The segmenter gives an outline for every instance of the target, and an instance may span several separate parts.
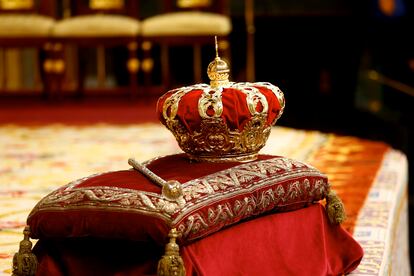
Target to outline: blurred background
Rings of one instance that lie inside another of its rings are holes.
[[[395,0],[369,0],[365,1],[325,0],[292,1],[284,0],[170,1],[152,0],[140,1],[102,0],[56,1],[0,0],[0,117],[1,123],[13,123],[14,118],[27,117],[27,109],[34,105],[48,116],[47,110],[65,109],[70,103],[71,113],[78,106],[93,105],[104,99],[119,108],[118,117],[130,105],[140,103],[143,107],[133,112],[152,112],[157,97],[169,89],[198,82],[208,82],[206,71],[207,65],[215,57],[214,34],[219,36],[219,53],[231,65],[231,81],[267,81],[279,86],[286,95],[286,110],[277,124],[288,127],[317,130],[383,141],[407,154],[410,164],[410,175],[413,176],[413,134],[414,84],[413,1]],[[232,25],[215,23],[212,18],[207,18],[200,33],[181,33],[177,30],[182,22],[166,18],[153,28],[149,28],[153,17],[167,14],[178,8],[201,10],[204,4],[211,5],[208,11],[224,16]],[[121,14],[140,22],[147,21],[143,30],[133,22],[109,21],[102,23],[96,18],[89,21],[84,17],[93,14]],[[410,228],[413,229],[414,183],[410,179]],[[42,21],[39,26],[32,30],[39,20],[31,18],[35,14],[41,14],[52,20]],[[217,34],[207,28],[217,29]]]

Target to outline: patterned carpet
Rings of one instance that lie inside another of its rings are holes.
[[[160,124],[152,123],[135,125],[116,125],[100,124],[88,126],[74,126],[54,125],[31,127],[25,127],[14,125],[0,125],[0,275],[11,275],[11,266],[13,254],[18,250],[18,245],[22,237],[22,230],[27,216],[36,203],[44,196],[54,189],[71,181],[94,173],[128,168],[127,159],[133,157],[140,162],[157,156],[175,153],[180,151],[172,134]],[[315,148],[327,140],[329,135],[316,132],[308,132],[281,127],[274,127],[266,147],[260,152],[286,156],[304,161],[309,161]]]

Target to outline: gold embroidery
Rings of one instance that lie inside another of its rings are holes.
[[[154,214],[166,220],[170,220],[170,216],[180,205],[178,203],[165,200],[161,195],[153,193],[139,191],[131,189],[112,187],[98,187],[100,186],[79,188],[73,186],[57,190],[40,201],[30,214],[29,218],[39,211],[46,210],[57,210],[86,208],[90,207],[114,210],[123,210],[127,212],[135,212],[149,214]]]
[[[249,217],[252,215],[258,215],[264,212],[279,208],[277,206],[280,202],[284,205],[297,199],[307,198],[309,204],[313,202],[308,199],[308,195],[304,193],[310,182],[306,177],[302,182],[296,181],[289,184],[287,188],[288,192],[285,192],[281,183],[277,187],[264,190],[257,195],[259,196],[252,195],[244,197],[243,200],[235,200],[232,207],[230,201],[223,204],[219,204],[214,207],[208,208],[207,217],[204,210],[196,212],[179,222],[175,219],[173,222],[175,226],[183,234],[183,238],[190,240],[198,238],[215,230],[221,227],[232,223],[236,217],[238,220]],[[308,190],[310,194],[316,194],[316,190],[320,187],[313,186],[312,190]],[[322,199],[315,196],[314,200]],[[326,187],[324,194],[328,191]]]
[[[160,218],[183,233],[183,238],[191,240],[207,233],[216,227],[226,225],[254,214],[258,214],[277,208],[278,204],[288,205],[292,203],[324,199],[329,187],[326,177],[317,170],[303,163],[283,157],[276,157],[270,159],[246,163],[196,179],[187,182],[182,184],[183,197],[181,201],[167,200],[162,194],[131,189],[105,186],[79,187],[88,177],[77,180],[53,192],[41,200],[29,215],[29,219],[38,212],[50,210],[64,210],[90,208],[138,213]]]

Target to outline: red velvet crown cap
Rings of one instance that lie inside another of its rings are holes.
[[[283,112],[285,102],[283,94],[279,88],[267,82],[257,82],[255,83],[230,83],[226,86],[221,88],[221,101],[223,106],[223,110],[220,117],[230,130],[235,130],[242,131],[248,122],[250,122],[255,114],[250,111],[248,101],[249,93],[253,92],[261,95],[250,96],[254,102],[254,110],[258,113],[265,113],[267,126],[274,125]],[[208,94],[215,89],[206,84],[199,84],[191,86],[183,87],[169,91],[159,98],[157,105],[157,113],[160,121],[167,126],[167,117],[171,116],[171,104],[165,103],[178,93],[184,94],[178,100],[175,118],[181,122],[189,133],[193,133],[199,130],[202,119],[198,109],[200,100],[204,94]],[[267,112],[264,112],[264,102],[266,102],[268,107]],[[166,109],[164,115],[164,106]]]

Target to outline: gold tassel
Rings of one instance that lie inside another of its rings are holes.
[[[179,234],[174,227],[170,231],[168,235],[170,239],[169,243],[165,247],[165,253],[162,257],[158,263],[157,274],[159,276],[185,276],[186,273],[183,261],[179,253],[179,247],[176,242],[176,238],[179,237]]]
[[[330,190],[326,198],[326,206],[325,206],[329,219],[332,224],[339,224],[345,221],[346,217],[346,214],[343,202],[341,200],[333,190]]]
[[[12,276],[32,276],[36,274],[38,263],[36,256],[32,252],[32,243],[29,239],[30,231],[30,227],[26,226],[23,231],[24,239],[20,242],[19,251],[14,255],[13,260],[13,272]]]

